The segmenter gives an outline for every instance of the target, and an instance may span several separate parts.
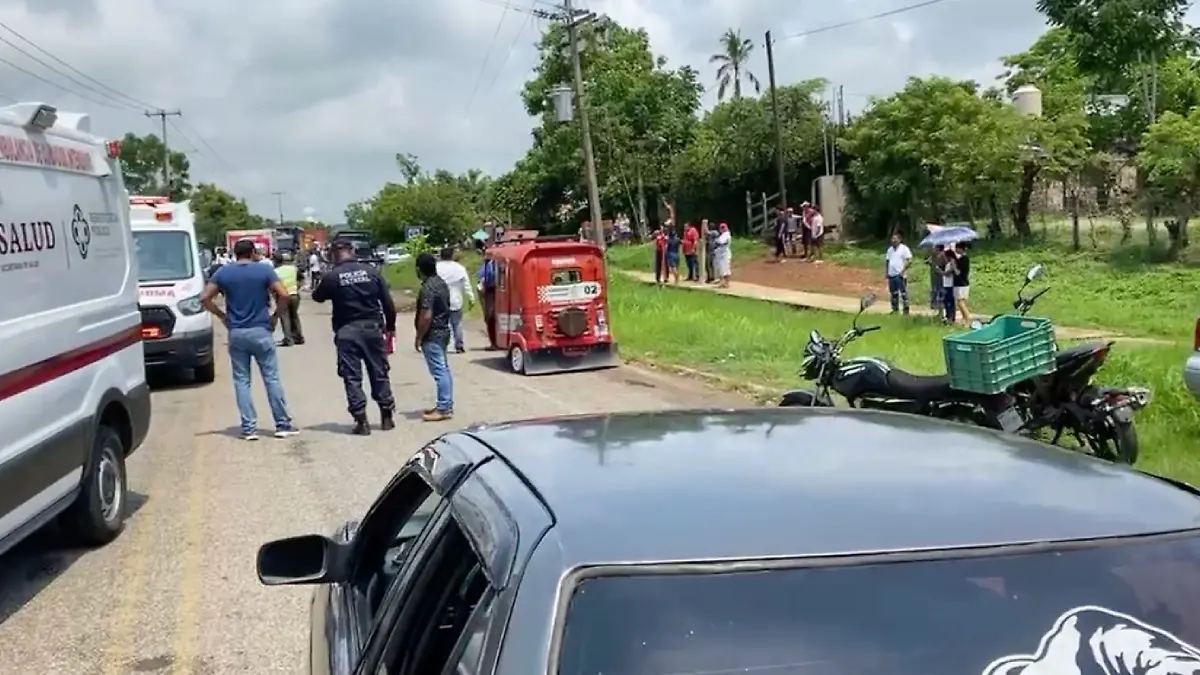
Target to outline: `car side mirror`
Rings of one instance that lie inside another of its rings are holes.
[[[873,292],[869,292],[862,296],[860,300],[860,311],[864,311],[875,303],[876,297]]]
[[[261,583],[268,586],[319,584],[342,581],[349,557],[349,547],[338,543],[326,537],[314,534],[281,539],[266,543],[260,547],[257,556],[257,573]]]
[[[1043,265],[1039,263],[1034,265],[1028,269],[1026,276],[1027,283],[1031,283],[1043,273],[1044,269]]]

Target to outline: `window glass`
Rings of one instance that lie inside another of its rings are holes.
[[[453,671],[457,675],[476,675],[479,671],[483,655],[483,648],[487,629],[490,622],[492,610],[495,605],[496,594],[491,594],[488,600],[477,608],[468,626],[466,634],[461,638],[461,652]]]
[[[188,233],[171,231],[135,231],[133,234],[140,282],[170,281],[188,279],[193,275],[197,252]]]
[[[551,270],[551,277],[550,281],[551,285],[556,286],[572,285],[582,282],[582,276],[580,268],[556,268]]]
[[[997,557],[715,574],[675,574],[591,578],[575,587],[565,621],[559,675],[662,675],[670,673],[757,673],[775,675],[990,675],[1110,673],[1200,673],[1200,544],[1196,538]]]

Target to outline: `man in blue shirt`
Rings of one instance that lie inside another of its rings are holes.
[[[485,321],[485,327],[489,343],[486,348],[488,351],[497,349],[495,301],[496,295],[496,279],[497,273],[495,260],[487,257],[485,252],[485,258],[477,273],[478,285]]]
[[[251,395],[251,360],[256,361],[265,386],[275,425],[274,435],[280,439],[298,434],[288,412],[280,377],[273,331],[275,320],[269,312],[269,299],[272,294],[276,297],[276,315],[286,312],[289,299],[287,291],[272,267],[256,262],[254,242],[240,239],[234,246],[235,261],[220,268],[207,283],[200,299],[204,306],[226,326],[237,406],[241,420],[241,432],[243,439],[250,441],[258,440],[256,414]],[[214,300],[219,293],[225,297],[225,309],[217,306]]]

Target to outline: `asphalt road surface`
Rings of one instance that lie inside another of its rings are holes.
[[[4,673],[107,675],[131,673],[296,673],[304,665],[310,588],[262,588],[254,575],[257,546],[268,539],[311,532],[326,533],[343,521],[359,517],[403,461],[424,442],[445,431],[475,423],[584,412],[745,405],[745,401],[684,382],[629,368],[528,378],[509,374],[502,354],[472,350],[452,357],[457,417],[450,422],[424,423],[418,412],[432,403],[433,388],[420,355],[411,351],[411,320],[403,316],[391,373],[400,417],[397,430],[364,438],[352,437],[340,381],[336,376],[327,309],[308,303],[303,307],[308,344],[280,350],[284,385],[293,417],[303,431],[297,438],[249,443],[237,439],[237,420],[227,362],[220,359],[216,384],[200,387],[168,383],[155,391],[151,435],[129,462],[132,513],[123,536],[105,548],[91,551],[65,550],[49,529],[0,558],[0,667]],[[256,376],[260,427],[271,429],[269,411]],[[472,331],[467,339],[478,347],[484,339]],[[218,354],[224,354],[223,336],[218,338]]]

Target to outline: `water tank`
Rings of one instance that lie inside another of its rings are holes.
[[[1030,84],[1019,87],[1013,94],[1013,105],[1020,114],[1029,117],[1042,117],[1042,94],[1038,88]]]

